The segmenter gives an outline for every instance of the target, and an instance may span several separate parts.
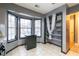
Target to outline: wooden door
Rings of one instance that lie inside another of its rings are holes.
[[[67,15],[66,20],[66,49],[69,50],[70,46],[70,22],[69,24],[70,17],[71,16]]]
[[[74,24],[75,26],[74,21],[74,15],[71,15],[70,18],[70,22],[69,20],[70,24],[70,47],[71,49],[74,45],[74,27],[75,29]]]

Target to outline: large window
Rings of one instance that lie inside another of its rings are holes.
[[[10,42],[16,40],[16,17],[14,15],[10,14],[8,14],[8,34],[7,32],[8,36],[8,42]]]
[[[31,20],[27,19],[20,18],[20,38],[24,38],[23,37],[31,35]]]
[[[35,35],[40,36],[41,36],[41,20],[35,20]]]
[[[31,36],[29,35],[34,34],[38,36],[39,38],[41,35],[41,20],[34,20],[36,21],[29,19],[21,18],[20,16],[10,12],[8,12],[7,25],[7,42],[12,42],[18,39],[18,35],[20,38],[24,38],[26,36]]]

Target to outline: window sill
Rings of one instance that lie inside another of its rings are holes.
[[[11,43],[15,41],[17,41],[17,39],[15,40],[10,40],[8,41],[7,39],[7,43]]]

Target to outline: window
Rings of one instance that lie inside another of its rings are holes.
[[[31,20],[27,19],[20,18],[20,37],[23,37],[31,35]]]
[[[8,42],[10,42],[16,40],[15,36],[16,38],[16,17],[14,15],[10,14],[8,14],[8,34],[7,32],[8,36]]]
[[[41,20],[35,20],[35,35],[40,36],[41,36]]]

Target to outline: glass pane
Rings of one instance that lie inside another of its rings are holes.
[[[16,33],[15,28],[8,28],[8,34],[10,35],[7,35],[11,38],[8,39],[15,39],[15,37]]]
[[[35,31],[35,35],[40,36],[41,34],[41,33],[40,29],[36,29]]]
[[[8,28],[9,32],[9,33],[13,33],[16,34],[15,28]]]
[[[11,27],[16,27],[16,19],[15,21],[16,17],[10,14],[8,16],[8,26]]]
[[[31,29],[21,29],[21,37],[25,37],[26,36],[31,35]]]
[[[35,27],[41,27],[41,20],[35,20]]]
[[[8,40],[11,41],[15,39],[16,33],[16,17],[14,15],[10,14],[8,14]]]
[[[27,29],[27,33],[24,34],[28,36],[29,35],[31,35],[31,29]]]
[[[14,40],[15,38],[15,34],[13,32],[12,34],[8,34],[8,40]]]
[[[21,22],[21,27],[24,28],[31,28],[31,20],[25,19],[21,19],[20,24]]]
[[[22,19],[21,17],[20,22],[20,28],[21,28],[20,30],[21,34],[20,32],[21,36],[21,37],[25,37],[26,36],[31,35],[31,20],[26,19]]]
[[[40,36],[41,36],[41,20],[35,20],[35,35]]]

